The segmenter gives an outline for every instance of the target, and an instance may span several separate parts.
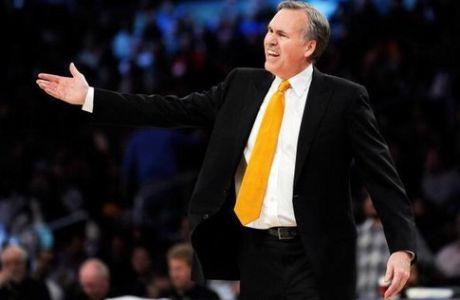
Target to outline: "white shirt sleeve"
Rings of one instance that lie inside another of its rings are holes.
[[[410,256],[411,262],[415,257],[415,253],[411,251],[407,250],[406,251]]]
[[[89,87],[85,100],[82,106],[82,110],[92,113],[93,112],[94,96],[94,89],[93,87]]]

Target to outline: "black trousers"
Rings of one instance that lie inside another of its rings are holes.
[[[239,247],[238,260],[240,271],[240,300],[320,300],[317,284],[313,275],[311,264],[305,253],[298,234],[294,239],[284,240],[280,240],[276,237],[268,234],[265,230],[260,230],[244,227],[243,230]]]

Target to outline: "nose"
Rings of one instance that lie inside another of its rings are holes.
[[[277,40],[275,34],[268,32],[266,36],[266,41],[267,45],[272,46],[276,46],[277,44]]]

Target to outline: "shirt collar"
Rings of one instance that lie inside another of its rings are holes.
[[[312,75],[313,71],[313,64],[309,64],[304,70],[292,77],[288,79],[289,82],[292,88],[296,95],[300,97],[305,91],[308,87],[311,80]],[[277,76],[276,75],[275,82],[276,86],[278,86],[282,81],[282,79]]]

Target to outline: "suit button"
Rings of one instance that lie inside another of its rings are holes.
[[[209,219],[209,214],[206,214],[202,216],[202,219],[205,220]]]
[[[298,199],[299,198],[299,194],[294,194],[293,197],[293,199]]]

